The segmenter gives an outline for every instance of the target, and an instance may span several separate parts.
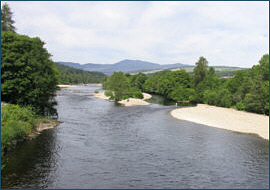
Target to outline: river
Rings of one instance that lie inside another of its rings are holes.
[[[1,175],[2,188],[94,188],[234,188],[269,188],[269,142],[253,135],[243,134],[205,126],[175,119],[170,116],[169,112],[176,107],[172,106],[165,106],[153,103],[148,106],[126,107],[118,106],[111,102],[94,98],[91,94],[101,87],[91,86],[77,86],[63,89],[57,93],[59,120],[64,122],[53,129],[44,131],[38,137],[19,146],[15,151],[8,153],[8,165]]]

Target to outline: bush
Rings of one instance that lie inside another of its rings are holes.
[[[204,93],[203,97],[204,103],[211,105],[216,105],[218,101],[218,95],[216,91],[206,90]]]
[[[141,91],[135,91],[132,96],[133,98],[137,98],[142,99],[144,98],[143,93],[142,95]]]
[[[245,110],[246,109],[244,104],[242,102],[238,102],[235,106],[236,109],[239,110]]]
[[[21,107],[17,105],[7,104],[9,105],[1,107],[1,147],[2,151],[11,146],[13,143],[15,141],[23,139],[30,133],[31,133],[34,128],[34,124],[36,116],[34,112],[28,107]]]
[[[105,91],[104,95],[105,93],[105,97],[106,96],[110,98],[110,100],[113,100],[114,98],[114,93],[113,95],[112,91],[108,90],[110,91]]]
[[[192,98],[194,94],[194,90],[190,88],[186,88],[181,86],[179,86],[170,93],[168,94],[168,98],[175,101],[181,101],[185,102],[186,101],[190,101]]]

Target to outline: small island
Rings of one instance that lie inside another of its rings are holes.
[[[150,94],[146,93],[142,93],[143,95],[143,99],[134,98],[130,98],[123,100],[117,102],[124,106],[130,107],[131,106],[147,105],[151,104],[147,102],[144,100],[150,99],[152,96]],[[106,96],[104,92],[96,92],[98,93],[94,93],[93,96],[100,99],[106,100],[110,100],[111,99],[107,96]]]

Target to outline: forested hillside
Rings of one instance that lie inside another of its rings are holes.
[[[79,69],[77,69],[67,66],[57,63],[54,63],[57,68],[58,69],[60,74],[59,79],[59,83],[62,84],[79,84],[96,83],[100,83],[104,81],[106,76],[105,74],[99,72],[91,71],[86,71]]]

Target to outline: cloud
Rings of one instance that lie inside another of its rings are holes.
[[[187,64],[194,64],[200,56],[205,56],[208,60],[210,65],[227,65],[249,67],[257,63],[262,55],[269,52],[269,2],[180,2],[162,2],[158,1],[150,2],[106,2],[43,2],[17,1],[8,3],[14,13],[15,25],[19,33],[31,36],[38,36],[46,43],[46,47],[53,56],[54,61],[70,61],[82,63],[113,63],[125,59],[139,59],[163,64],[180,62]]]

